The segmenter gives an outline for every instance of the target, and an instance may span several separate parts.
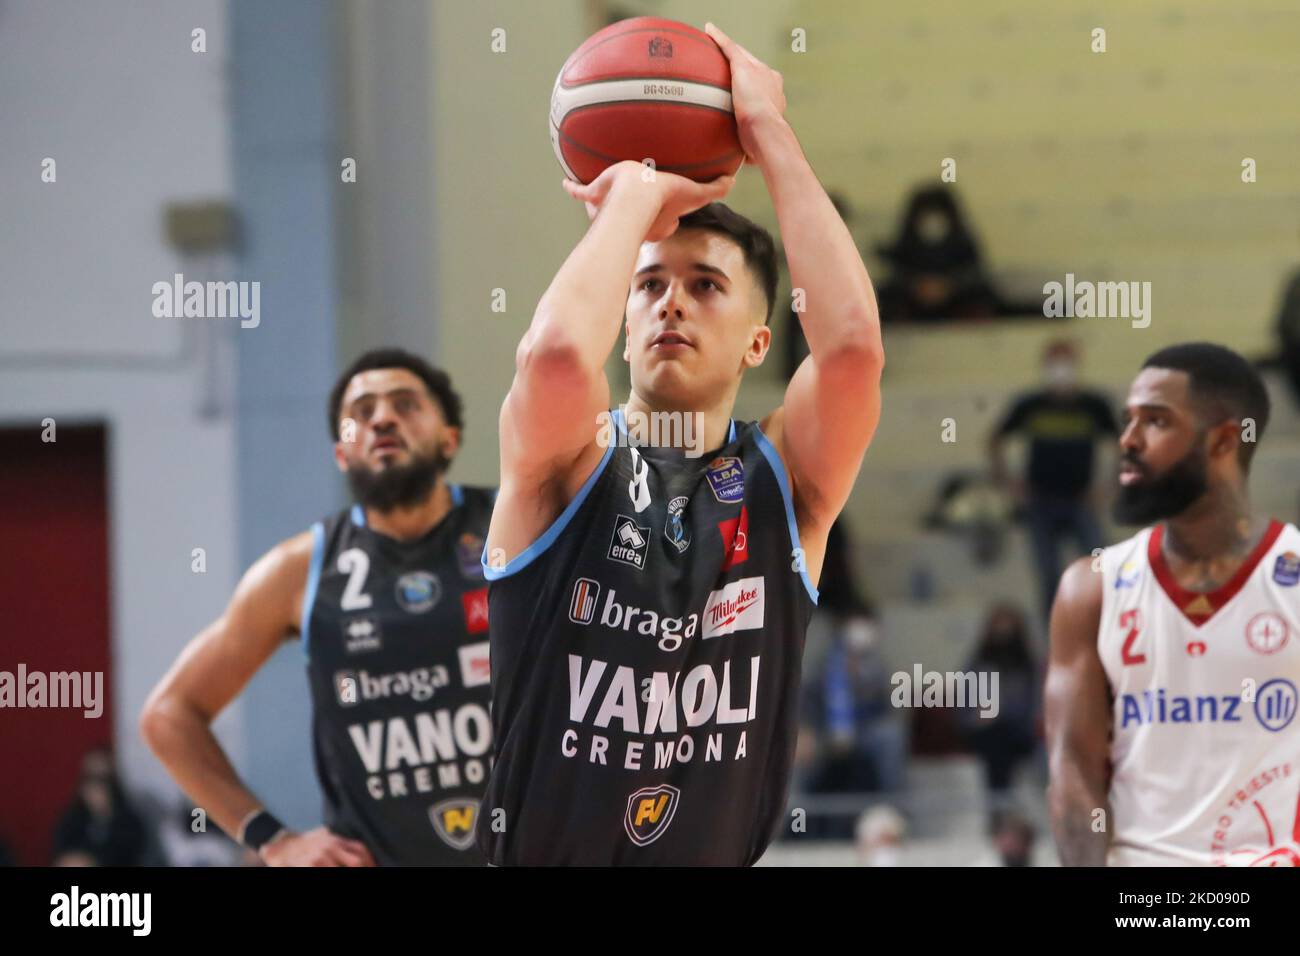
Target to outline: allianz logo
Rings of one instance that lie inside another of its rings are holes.
[[[409,697],[416,701],[426,701],[433,697],[437,689],[444,687],[449,683],[449,673],[445,666],[437,665],[392,673],[373,675],[366,671],[340,670],[334,676],[334,685],[338,703],[345,707],[353,706],[361,702],[392,698]]]
[[[668,652],[674,651],[698,632],[703,640],[745,630],[758,630],[764,626],[765,604],[764,577],[755,576],[737,580],[710,592],[702,613],[693,612],[684,616],[668,616],[654,609],[642,608],[620,602],[615,589],[609,587],[601,604],[602,584],[590,578],[579,578],[574,582],[569,609],[569,619],[576,624],[587,626],[597,623],[604,627],[656,638],[659,649]]]

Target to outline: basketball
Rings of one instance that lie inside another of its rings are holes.
[[[744,160],[732,107],[729,63],[717,44],[703,31],[679,22],[655,17],[637,17],[612,24],[589,37],[566,61],[557,78],[551,99],[550,135],[557,158],[569,178],[584,184],[592,181],[607,167],[622,160],[652,161],[656,168],[703,182],[736,172]]]

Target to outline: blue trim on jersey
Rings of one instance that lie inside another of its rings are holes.
[[[754,428],[758,446],[775,474],[784,503],[789,532],[793,547],[802,551],[793,505],[793,501],[784,466],[779,454],[756,422]],[[805,568],[799,572],[809,596],[814,604],[818,604],[818,592],[812,583]]]
[[[734,419],[729,419],[729,430],[727,442],[729,444],[733,443],[736,438],[736,427]]]
[[[605,469],[616,446],[612,442],[606,449],[598,465],[563,512],[541,536],[502,568],[494,568],[488,565],[486,542],[480,559],[485,579],[489,581],[499,580],[521,571],[551,546],[568,524],[586,499],[594,485]]]
[[[463,490],[459,484],[448,484],[450,490],[453,507],[460,507],[463,503]]]
[[[365,513],[363,507],[359,504],[354,504],[351,510],[351,519],[353,524],[358,527],[367,527],[367,523]]]
[[[325,531],[323,523],[318,522],[312,525],[312,550],[308,577],[303,599],[301,625],[300,630],[303,649],[306,655],[310,657],[309,640],[309,629],[311,613],[316,599],[323,564],[325,548]]]
[[[499,487],[495,487],[491,489],[491,499],[494,505],[499,493]]]

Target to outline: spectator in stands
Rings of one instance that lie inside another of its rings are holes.
[[[850,535],[843,517],[833,525],[829,533],[816,614],[828,625],[829,645],[820,668],[820,679],[810,691],[822,743],[820,759],[808,785],[813,792],[895,792],[902,787],[907,746],[906,727],[890,704],[890,672],[880,648],[880,625],[871,602],[865,597],[852,570]]]
[[[57,824],[54,836],[54,858],[65,861],[60,865],[87,865],[67,862],[87,858],[100,866],[136,866],[145,863],[148,847],[148,833],[144,821],[131,805],[117,777],[112,756],[108,748],[95,748],[84,756],[76,792],[71,803]]]
[[[974,866],[1015,867],[1028,867],[1033,865],[1032,859],[1037,830],[1030,820],[1017,809],[1009,807],[998,811],[994,814],[990,830],[990,838],[993,844],[991,853],[976,862]]]
[[[889,867],[901,865],[903,845],[906,837],[906,822],[902,815],[893,807],[881,804],[864,811],[858,819],[855,829],[855,839],[860,865],[874,867]]]
[[[1300,403],[1300,268],[1297,268],[1288,280],[1283,292],[1276,322],[1276,326],[1281,345],[1281,360],[1296,398]]]
[[[1102,546],[1102,534],[1093,499],[1094,448],[1099,441],[1116,437],[1119,429],[1109,400],[1103,393],[1081,386],[1078,379],[1079,356],[1076,347],[1067,340],[1055,340],[1046,347],[1043,357],[1044,386],[1017,397],[990,437],[989,448],[993,480],[1009,489],[1023,509],[1029,528],[1044,615],[1049,615],[1061,569],[1059,549],[1064,538],[1072,538],[1084,555]],[[1028,440],[1027,479],[1012,480],[1008,474],[1004,454],[1005,441],[1015,434]]]
[[[1039,688],[1040,680],[1039,667],[1031,648],[1031,640],[1025,614],[1013,604],[1003,602],[992,607],[972,655],[966,664],[966,672],[997,674],[997,713],[992,717],[981,716],[979,706],[967,707],[959,713],[959,720],[965,742],[982,762],[988,789],[996,805],[1007,802],[1016,768],[1034,753],[1038,740]]]
[[[910,197],[896,240],[878,249],[880,255],[890,263],[893,273],[877,288],[881,314],[883,319],[924,321],[995,317],[1004,311],[998,296],[985,274],[977,241],[965,221],[954,195],[955,186],[944,185],[918,188]]]

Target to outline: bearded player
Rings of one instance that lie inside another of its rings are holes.
[[[784,119],[781,77],[713,28],[709,30],[731,63],[735,115],[745,153],[763,174],[780,224],[794,287],[807,295],[801,322],[812,352],[788,384],[783,405],[757,423],[731,420],[743,373],[764,361],[777,278],[774,245],[766,232],[719,203],[731,179],[701,185],[662,171],[648,183],[639,164],[614,165],[588,186],[566,185],[595,220],[545,292],[516,354],[516,375],[500,415],[502,486],[483,559],[490,584],[494,734],[499,746],[479,829],[481,843],[493,864],[752,864],[782,824],[795,740],[801,656],[829,527],[846,501],[878,419],[882,348],[873,288],[854,244]],[[632,395],[612,416],[605,367],[624,317]],[[687,416],[702,423],[694,449],[650,440],[653,414]]]
[[[483,865],[473,834],[490,760],[486,587],[479,562],[491,510],[492,491],[451,484],[444,473],[460,447],[462,404],[446,374],[406,351],[386,349],[365,353],[341,374],[329,398],[328,417],[337,465],[347,476],[357,503],[270,550],[246,573],[223,616],[193,640],[151,695],[140,720],[143,736],[183,790],[225,830],[271,865],[349,866],[409,864]],[[304,651],[312,704],[315,762],[324,799],[324,826],[300,834],[287,829],[241,781],[210,729],[210,724],[284,641],[297,635]]]
[[[1128,391],[1115,520],[1150,528],[1067,569],[1053,609],[1046,707],[1051,762],[1050,807],[1062,862],[1077,865],[1300,865],[1300,732],[1296,719],[1300,664],[1300,531],[1252,512],[1247,481],[1251,459],[1269,418],[1269,399],[1258,374],[1241,356],[1216,344],[1196,343],[1169,347],[1151,355]]]

